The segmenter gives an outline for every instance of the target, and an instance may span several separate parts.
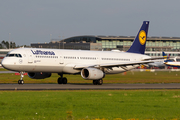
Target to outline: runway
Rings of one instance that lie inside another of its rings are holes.
[[[0,71],[0,73],[16,73],[18,72],[10,71]]]
[[[147,89],[147,90],[154,89],[180,89],[180,83],[171,83],[169,84],[105,84],[101,85],[83,84],[25,84],[21,85],[17,84],[0,84],[0,90],[130,90]]]

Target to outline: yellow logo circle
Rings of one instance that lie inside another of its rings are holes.
[[[146,32],[143,30],[141,30],[139,34],[139,42],[142,44],[140,45],[144,45],[146,41]]]

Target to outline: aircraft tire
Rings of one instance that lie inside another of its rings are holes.
[[[57,81],[59,83],[57,84],[62,84],[63,82],[62,78],[60,76]]]
[[[67,78],[65,76],[62,80],[63,85],[64,84],[67,84]]]
[[[18,84],[21,84],[20,81],[21,80],[18,80]]]
[[[97,84],[100,85],[104,84],[103,83],[103,80],[101,79],[99,80],[98,80]]]
[[[24,82],[25,81],[21,80],[21,84],[24,84]]]
[[[24,84],[24,81],[22,80],[18,80],[18,84]]]
[[[97,80],[93,80],[93,85],[97,85]]]

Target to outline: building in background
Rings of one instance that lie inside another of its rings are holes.
[[[72,49],[91,50],[95,50],[100,51],[102,50],[107,51],[114,50],[127,51],[130,47],[135,37],[133,36],[74,36],[76,37],[72,37],[61,40],[56,39],[52,39],[52,41],[48,43],[33,43],[32,42],[31,47],[36,48],[45,48],[64,49]],[[180,37],[149,37],[147,38],[146,47],[146,53],[147,51],[149,55],[153,56],[160,56],[162,55],[162,51],[175,53],[177,53],[172,56],[176,55],[180,56]],[[157,51],[157,55],[156,54]]]

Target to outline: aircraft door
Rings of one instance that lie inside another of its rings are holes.
[[[26,51],[28,59],[28,63],[33,63],[33,57],[32,53],[28,50]]]

